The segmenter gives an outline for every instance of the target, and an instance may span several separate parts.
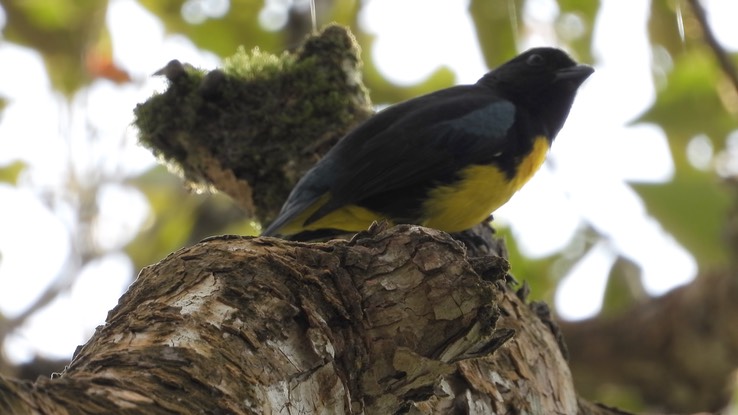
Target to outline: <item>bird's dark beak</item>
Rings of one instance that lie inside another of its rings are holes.
[[[580,64],[578,65],[558,70],[555,76],[555,82],[562,81],[570,81],[575,83],[580,84],[590,76],[594,71],[593,67],[586,65]]]

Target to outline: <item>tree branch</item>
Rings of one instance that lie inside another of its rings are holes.
[[[274,55],[256,49],[249,52],[241,50],[226,60],[223,68],[206,72],[174,60],[158,72],[169,80],[169,88],[135,107],[135,122],[140,132],[140,141],[187,179],[193,187],[214,188],[228,195],[251,216],[262,222],[268,221],[276,215],[290,190],[302,174],[316,162],[350,128],[374,112],[368,93],[361,80],[359,48],[352,34],[343,27],[331,25],[318,34],[308,37],[300,48],[293,53]]]
[[[130,413],[134,414],[193,413],[427,413],[472,412],[503,414],[513,409],[523,413],[605,414],[618,412],[577,400],[566,363],[550,330],[506,285],[507,261],[497,257],[469,261],[462,245],[440,232],[418,227],[401,226],[389,229],[376,228],[351,240],[316,244],[301,244],[270,238],[215,237],[175,253],[155,265],[145,268],[89,342],[79,350],[65,372],[51,379],[40,379],[32,385],[5,380],[0,387],[0,411],[15,413]]]
[[[738,93],[738,72],[729,55],[720,44],[714,34],[707,20],[706,12],[699,0],[688,0],[705,37],[707,43],[714,53],[723,71],[731,82],[736,92]]]

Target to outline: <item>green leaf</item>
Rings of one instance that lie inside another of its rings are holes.
[[[487,66],[493,69],[517,54],[517,45],[520,29],[523,25],[522,18],[523,0],[500,1],[478,0],[472,0],[469,7],[470,12],[477,32],[478,38]]]
[[[161,165],[128,182],[143,192],[147,198],[151,211],[150,222],[146,224],[140,233],[126,246],[125,250],[137,269],[158,261],[170,252],[180,248],[186,243],[194,225],[194,213],[197,203],[197,196],[186,191],[181,181]]]
[[[662,226],[693,254],[702,269],[725,264],[730,256],[722,236],[728,209],[731,204],[731,199],[714,174],[697,170],[693,168],[678,169],[672,181],[664,184],[630,184],[643,199],[649,213],[658,219]]]
[[[7,165],[0,167],[0,182],[9,183],[15,185],[20,174],[27,166],[27,164],[21,161],[15,161]]]
[[[635,303],[644,299],[647,295],[641,281],[641,270],[639,266],[633,262],[621,256],[613,264],[608,277],[601,313],[602,316],[612,316],[617,315],[624,311],[629,309]]]
[[[727,110],[720,98],[720,82],[722,75],[711,53],[705,48],[695,48],[689,52],[681,54],[674,63],[673,70],[668,74],[665,86],[658,93],[656,103],[636,121],[641,122],[652,122],[661,126],[668,136],[675,158],[684,158],[687,143],[697,134],[705,134],[718,143],[718,149],[722,148],[725,137],[738,126],[738,118]]]
[[[129,243],[125,249],[137,269],[156,262],[171,252],[185,246],[191,245],[208,236],[223,234],[256,235],[258,232],[253,221],[247,219],[243,212],[226,195],[207,193],[195,194],[186,190],[181,180],[160,165],[137,177],[128,182],[144,193],[148,200],[151,211],[150,219],[134,240]]]
[[[169,33],[180,33],[187,37],[199,47],[209,50],[223,57],[231,55],[240,46],[250,49],[257,46],[267,51],[281,51],[284,47],[283,42],[284,32],[271,32],[263,29],[259,21],[259,12],[264,6],[264,0],[242,0],[238,2],[232,2],[229,10],[224,16],[215,18],[206,17],[201,23],[189,23],[183,18],[182,11],[183,6],[186,2],[182,0],[141,0],[140,3],[160,19]]]
[[[558,0],[560,10],[560,14],[556,20],[556,30],[558,37],[572,49],[576,54],[578,59],[582,61],[589,62],[593,62],[593,57],[591,53],[593,30],[596,17],[602,2],[587,0]]]
[[[552,276],[551,269],[558,258],[557,254],[536,259],[529,258],[523,255],[511,233],[509,228],[496,228],[497,237],[504,239],[508,252],[508,260],[512,266],[510,272],[521,284],[525,282],[529,285],[531,293],[531,299],[552,302],[557,282]]]
[[[103,30],[108,1],[103,0],[13,0],[3,1],[2,6],[8,19],[2,35],[9,41],[36,49],[42,56],[47,67],[54,88],[69,96],[89,81],[90,77],[87,71],[84,58],[90,46],[96,43]]]
[[[429,77],[417,84],[409,86],[399,86],[385,80],[373,64],[364,62],[364,79],[368,88],[371,92],[372,101],[379,104],[394,103],[403,101],[437,90],[450,87],[454,85],[456,76],[452,70],[446,67],[441,67],[434,71]]]
[[[699,265],[704,268],[725,263],[728,257],[725,244],[721,237],[730,204],[730,198],[725,188],[721,186],[716,172],[696,170],[689,162],[687,156],[687,144],[697,135],[703,134],[709,137],[718,151],[723,148],[725,137],[738,126],[738,120],[726,108],[720,98],[719,81],[722,75],[710,52],[704,47],[696,47],[679,55],[666,79],[666,85],[659,90],[655,104],[636,121],[657,123],[668,137],[675,167],[675,176],[671,182],[663,184],[642,184],[632,185],[644,201],[649,212],[684,246],[694,255]]]
[[[678,1],[670,1],[660,0],[650,2],[651,6],[648,24],[648,31],[651,42],[664,48],[673,56],[676,56],[684,50],[685,44],[685,40],[680,36],[677,9],[678,7],[684,18],[692,11],[686,4],[686,2]]]
[[[433,72],[424,80],[416,84],[408,86],[395,84],[387,80],[380,72],[374,62],[372,53],[375,37],[360,31],[354,33],[361,47],[361,55],[363,64],[362,69],[363,80],[371,94],[372,102],[379,104],[391,104],[403,101],[437,90],[454,86],[456,79],[456,75],[452,70],[444,66],[440,67]]]

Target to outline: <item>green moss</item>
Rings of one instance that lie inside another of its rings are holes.
[[[223,69],[206,73],[178,63],[171,63],[161,71],[170,80],[168,89],[137,106],[135,114],[141,142],[194,185],[212,185],[238,199],[246,196],[242,192],[235,192],[220,181],[224,175],[212,173],[220,171],[232,172],[238,182],[247,183],[253,192],[253,200],[237,200],[241,206],[254,206],[257,219],[266,220],[275,215],[296,180],[356,122],[367,117],[372,111],[367,91],[361,83],[359,52],[353,37],[345,28],[330,25],[317,35],[307,38],[303,46],[294,53],[284,53],[278,56],[255,49],[248,52],[242,48],[225,61]]]
[[[268,79],[284,72],[291,70],[295,62],[294,56],[287,53],[277,56],[269,53],[263,52],[257,47],[248,52],[243,47],[239,47],[236,53],[230,57],[225,59],[223,70],[226,74],[250,81]]]

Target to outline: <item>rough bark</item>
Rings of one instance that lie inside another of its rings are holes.
[[[389,229],[376,228],[351,240],[308,245],[269,238],[215,237],[175,253],[155,265],[145,268],[86,346],[81,347],[64,373],[30,384],[5,379],[0,385],[0,412],[17,414],[168,413],[288,414],[293,413],[356,413],[379,414],[404,413],[564,414],[618,413],[603,407],[578,402],[566,363],[550,327],[506,285],[507,262],[499,257],[469,258],[463,245],[443,233],[419,227],[402,226]]]
[[[738,326],[735,319],[738,314],[738,279],[732,274],[711,274],[702,276],[691,284],[677,289],[663,296],[636,306],[616,317],[561,324],[572,358],[572,369],[578,390],[586,396],[609,384],[626,385],[632,394],[653,407],[661,406],[663,410],[682,411],[716,410],[726,404],[731,375],[738,366]]]

